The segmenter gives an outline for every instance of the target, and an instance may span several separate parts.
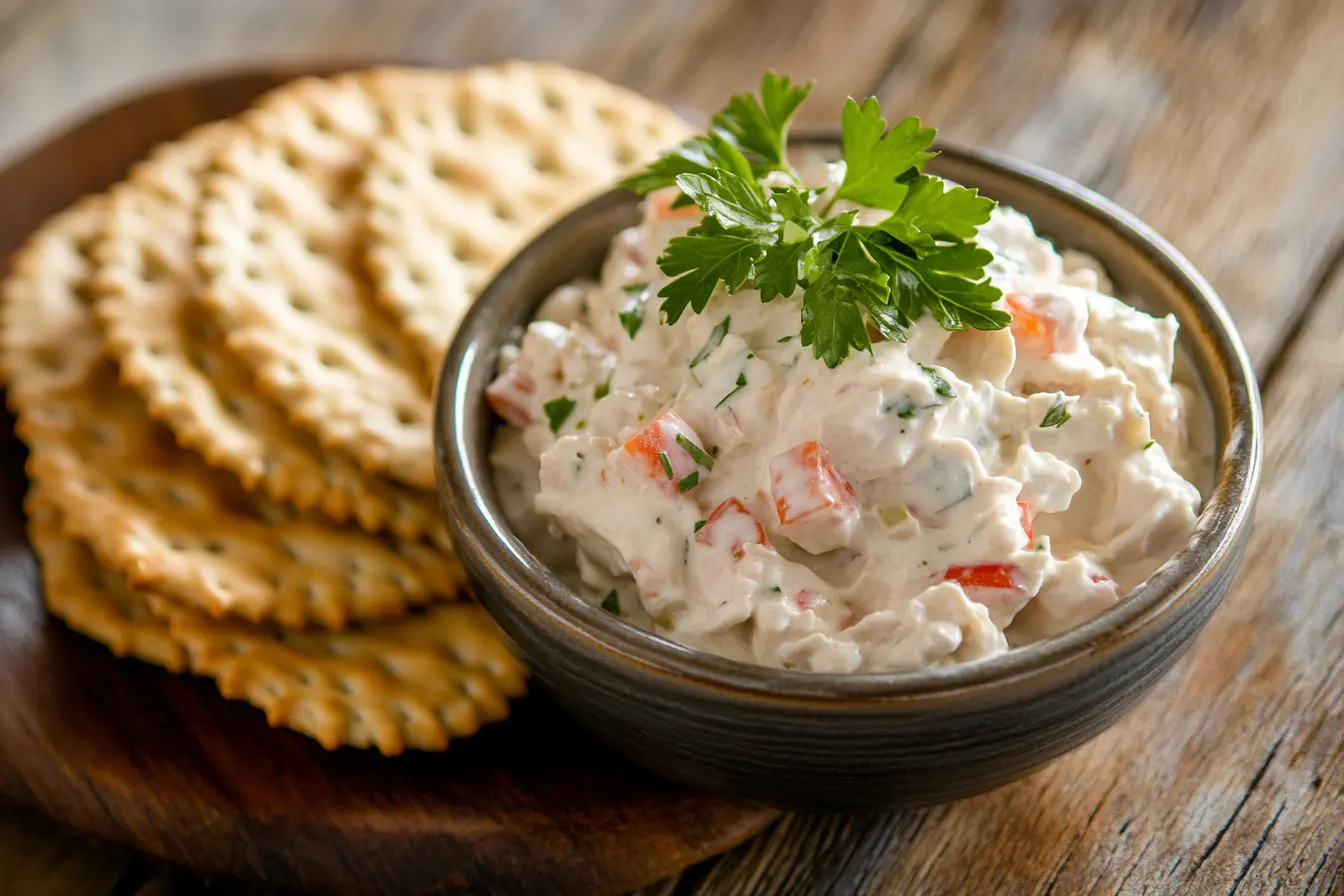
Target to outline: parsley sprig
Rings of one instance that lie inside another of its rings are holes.
[[[973,242],[978,227],[987,222],[995,203],[977,192],[922,173],[936,132],[912,116],[889,128],[876,99],[846,101],[842,116],[843,180],[833,192],[804,185],[787,160],[789,122],[813,86],[767,70],[758,95],[736,94],[712,121],[708,134],[686,141],[622,183],[642,194],[674,186],[682,192],[673,206],[698,205],[705,217],[685,235],[672,238],[656,263],[669,280],[658,293],[663,319],[674,324],[688,309],[701,314],[719,287],[733,294],[750,281],[765,302],[803,290],[800,340],[832,369],[853,350],[871,350],[870,329],[886,339],[905,341],[911,323],[927,312],[945,329],[1002,329],[1012,317],[993,305],[1001,297],[984,272],[993,255]],[[889,215],[873,225],[859,225],[855,209],[831,213],[839,201],[886,211]]]

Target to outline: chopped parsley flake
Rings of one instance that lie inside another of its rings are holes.
[[[735,388],[722,398],[715,406],[716,408],[720,407],[739,391],[747,386],[747,379],[744,372],[740,372],[736,381]]]
[[[650,285],[648,282],[642,282],[638,283],[632,283],[621,286],[621,289],[628,294],[636,294],[641,293],[648,289]]]
[[[566,396],[561,396],[544,404],[543,409],[548,421],[550,431],[554,434],[558,432],[573,411],[576,406],[575,402]]]
[[[694,471],[678,482],[678,489],[679,493],[684,493],[698,485],[699,479],[699,471]]]
[[[955,400],[956,394],[949,382],[943,377],[934,368],[921,364],[918,365],[930,380],[934,388],[935,393],[942,397]]]
[[[714,327],[704,345],[688,365],[693,368],[709,357],[722,342],[729,329],[732,316],[728,315],[719,324]]]
[[[683,434],[677,434],[676,441],[692,458],[695,462],[709,470],[713,470],[714,460],[715,459]]]
[[[1069,402],[1067,398],[1061,394],[1049,408],[1041,423],[1040,428],[1060,427],[1072,417],[1067,409]]]
[[[790,342],[794,338],[791,334],[790,336],[786,336],[781,338],[777,340],[777,343],[784,344]]]
[[[707,524],[708,520],[704,519],[701,519],[696,521],[693,527],[693,532],[697,533]]]
[[[616,590],[612,589],[606,594],[601,603],[601,608],[606,611],[619,616],[620,610],[619,596]]]
[[[1143,450],[1146,450],[1152,447],[1156,444],[1156,440],[1150,440],[1143,446]]]
[[[670,480],[674,478],[673,469],[671,465],[670,460],[665,452],[659,451],[659,459],[667,477]]]
[[[642,289],[638,291],[632,291],[631,287],[625,287],[629,297],[618,314],[619,321],[631,339],[635,338],[643,323],[647,301],[647,293]]]
[[[610,392],[611,376],[603,383],[599,384],[594,388],[593,397],[595,401],[599,400],[607,396]]]

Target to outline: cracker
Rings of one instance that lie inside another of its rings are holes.
[[[176,673],[187,668],[187,649],[171,637],[167,624],[153,612],[144,596],[125,587],[124,578],[97,565],[87,548],[62,534],[58,511],[38,488],[29,491],[25,504],[28,521],[28,537],[40,564],[44,600],[50,612],[72,629],[105,645],[118,657],[134,657]]]
[[[459,595],[466,578],[451,553],[415,543],[316,524],[251,497],[236,479],[176,445],[169,431],[149,418],[139,397],[118,383],[115,367],[103,354],[91,314],[91,252],[108,219],[105,200],[89,200],[45,224],[17,255],[0,314],[0,366],[8,379],[10,404],[20,414],[16,430],[30,447],[29,473],[60,511],[67,534],[87,540],[102,564],[126,575],[132,585],[153,588],[210,613],[299,626],[315,623],[338,629],[353,619],[386,618],[429,600]]]
[[[441,545],[448,545],[436,494],[367,473],[341,451],[324,450],[312,435],[291,424],[280,406],[260,392],[248,368],[222,347],[223,336],[211,315],[196,301],[202,285],[193,263],[196,206],[200,198],[198,179],[213,153],[237,134],[236,126],[224,122],[196,129],[177,142],[162,146],[112,193],[108,231],[98,250],[99,261],[97,313],[109,352],[118,360],[123,382],[138,390],[153,417],[170,426],[180,444],[201,454],[207,462],[239,476],[245,487],[304,510],[315,509],[340,522],[352,518],[369,531],[389,529],[406,540],[428,536]]]
[[[292,420],[313,433],[324,446],[348,451],[368,472],[381,472],[415,488],[434,489],[429,394],[410,344],[374,301],[362,268],[361,242],[364,217],[356,192],[369,141],[383,128],[379,99],[403,88],[410,78],[395,72],[373,71],[326,79],[302,79],[270,93],[239,120],[239,134],[217,153],[201,208],[198,262],[209,284],[204,298],[228,333],[226,343],[256,375],[260,385],[278,400]]]
[[[331,750],[341,745],[373,746],[390,756],[407,749],[443,750],[452,738],[474,734],[482,724],[507,718],[509,698],[523,695],[525,688],[523,669],[504,646],[488,615],[474,603],[442,605],[404,619],[342,633],[301,633],[216,622],[160,599],[153,606],[169,620],[172,637],[187,648],[193,672],[214,678],[224,697],[244,700],[265,710],[269,724],[301,731]]]
[[[436,379],[446,347],[464,310],[504,262],[544,225],[692,133],[690,126],[667,107],[594,77],[552,63],[511,62],[449,74],[434,92],[407,90],[385,100],[391,132],[377,140],[363,177],[363,193],[368,209],[367,263],[378,299],[413,341],[428,376]]]
[[[305,733],[330,750],[340,746],[373,747],[390,756],[408,749],[443,750],[451,740],[475,733],[482,724],[507,718],[509,699],[525,692],[523,670],[504,646],[484,610],[472,603],[441,605],[397,621],[342,633],[303,633],[217,621],[155,593],[133,590],[123,577],[99,566],[88,546],[61,533],[54,509],[37,495],[29,495],[30,538],[41,561],[45,596],[50,610],[73,629],[110,647],[118,656],[132,656],[175,671],[187,670],[214,679],[224,697],[244,700],[264,710],[270,725]]]

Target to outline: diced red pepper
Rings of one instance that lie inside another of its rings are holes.
[[[1096,574],[1092,574],[1090,577],[1091,581],[1096,584],[1104,584],[1108,585],[1119,593],[1118,584],[1112,579],[1104,575]]]
[[[833,466],[828,450],[823,443],[814,440],[802,443],[774,458],[770,463],[771,484],[778,520],[790,539],[812,553],[821,553],[847,544],[851,532],[857,528],[859,520],[859,506],[853,487]]]
[[[486,398],[492,409],[508,423],[519,426],[524,426],[534,422],[531,407],[537,384],[531,376],[514,363],[486,388]]]
[[[964,587],[1010,589],[1016,590],[1021,587],[1018,581],[1018,568],[1013,565],[991,564],[993,565],[961,566],[949,567],[944,574],[944,580],[955,582]]]
[[[1019,508],[1021,527],[1026,535],[1029,549],[1035,544],[1034,533],[1034,509],[1028,502],[1017,502]]]
[[[745,555],[744,546],[748,544],[767,545],[767,538],[763,527],[737,498],[729,498],[718,505],[711,513],[706,522],[695,535],[696,542],[708,546],[726,546],[734,560],[740,560]]]
[[[822,596],[808,589],[801,589],[795,596],[795,603],[800,611],[805,611],[813,609],[824,602]]]
[[[651,478],[655,479],[663,490],[671,494],[679,494],[678,484],[697,470],[703,476],[704,472],[691,455],[677,440],[678,434],[699,447],[700,443],[694,430],[675,412],[668,410],[661,413],[627,441],[623,447],[626,453],[637,460]]]
[[[1040,357],[1048,356],[1055,351],[1057,323],[1051,318],[1036,311],[1030,293],[1015,292],[1005,295],[1005,301],[1013,317],[1010,327],[1018,349],[1024,353]]]

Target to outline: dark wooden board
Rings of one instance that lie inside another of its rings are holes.
[[[517,705],[515,717],[443,752],[390,759],[350,749],[329,753],[305,737],[268,728],[259,710],[221,699],[210,682],[174,676],[137,662],[121,660],[45,617],[38,593],[37,569],[22,530],[23,448],[13,437],[11,419],[0,452],[0,796],[29,805],[63,822],[195,868],[262,878],[279,885],[326,892],[388,894],[470,892],[614,893],[656,880],[747,838],[767,824],[776,813],[686,792],[619,759],[580,730],[544,697],[532,696]],[[261,91],[287,78],[273,73],[216,78],[133,99],[57,137],[0,174],[0,257],[6,258],[41,220],[84,194],[108,186],[151,147],[197,123],[235,113]]]

